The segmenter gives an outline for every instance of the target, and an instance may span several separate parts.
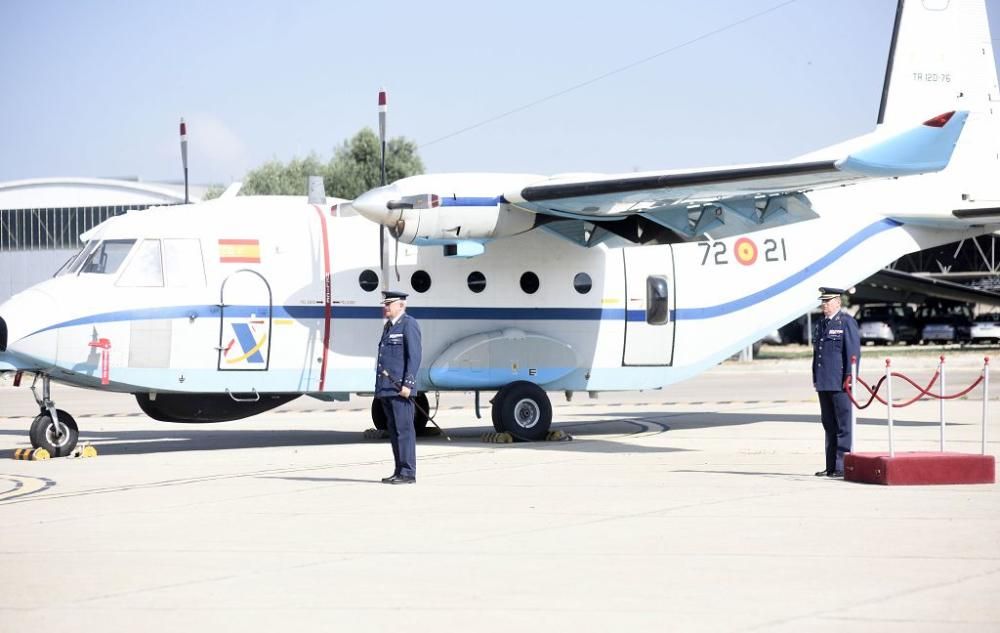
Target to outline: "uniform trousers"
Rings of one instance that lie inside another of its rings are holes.
[[[379,397],[387,422],[387,428],[395,462],[394,475],[406,477],[416,477],[416,461],[414,415],[415,410],[413,400],[399,396]]]
[[[851,416],[851,402],[846,391],[818,391],[821,410],[821,419],[825,434],[826,471],[843,471],[843,457],[845,453],[850,452],[852,441]]]

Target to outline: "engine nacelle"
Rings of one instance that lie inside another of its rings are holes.
[[[484,242],[499,238],[517,235],[535,228],[538,218],[535,213],[512,206],[504,199],[502,192],[539,180],[541,176],[510,174],[446,174],[407,178],[365,193],[351,204],[359,213],[371,220],[384,225],[401,241],[417,245],[448,244],[470,241]]]

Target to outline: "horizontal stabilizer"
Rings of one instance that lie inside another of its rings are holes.
[[[968,112],[947,112],[927,121],[922,125],[860,150],[837,162],[837,167],[842,170],[874,177],[892,177],[939,171],[947,166],[968,117]]]

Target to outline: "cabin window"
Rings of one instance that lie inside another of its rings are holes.
[[[669,322],[669,300],[668,292],[669,284],[667,278],[662,276],[648,276],[647,281],[646,323],[653,325],[661,325]]]
[[[428,273],[422,270],[415,271],[410,279],[411,286],[417,293],[424,293],[428,291],[431,286],[431,279]]]
[[[115,274],[135,243],[135,240],[106,240],[98,244],[87,258],[81,269],[80,273],[105,274]]]
[[[163,267],[160,240],[143,240],[119,279],[116,285],[126,287],[163,287]]]
[[[369,269],[362,272],[359,277],[359,284],[363,291],[368,292],[374,291],[379,286],[379,279],[377,274],[372,270]]]
[[[206,283],[203,258],[200,240],[192,238],[188,239],[163,239],[163,253],[166,278],[166,286],[171,287],[205,287]]]
[[[581,294],[587,294],[592,288],[592,278],[586,273],[579,273],[575,275],[573,282],[574,289]]]
[[[524,273],[523,273],[520,279],[520,286],[523,291],[528,294],[534,294],[539,289],[540,285],[539,278],[535,273],[529,271]]]
[[[480,293],[484,291],[486,287],[486,279],[484,274],[478,271],[474,271],[468,275],[467,282],[468,288],[475,293]]]

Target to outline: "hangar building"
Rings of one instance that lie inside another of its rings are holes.
[[[112,216],[151,206],[180,204],[184,202],[184,183],[143,182],[138,179],[74,178],[39,178],[34,179],[0,182],[0,303],[17,293],[53,275],[80,247],[79,235]],[[191,186],[189,190],[190,201],[200,201],[208,188],[203,186]]]

